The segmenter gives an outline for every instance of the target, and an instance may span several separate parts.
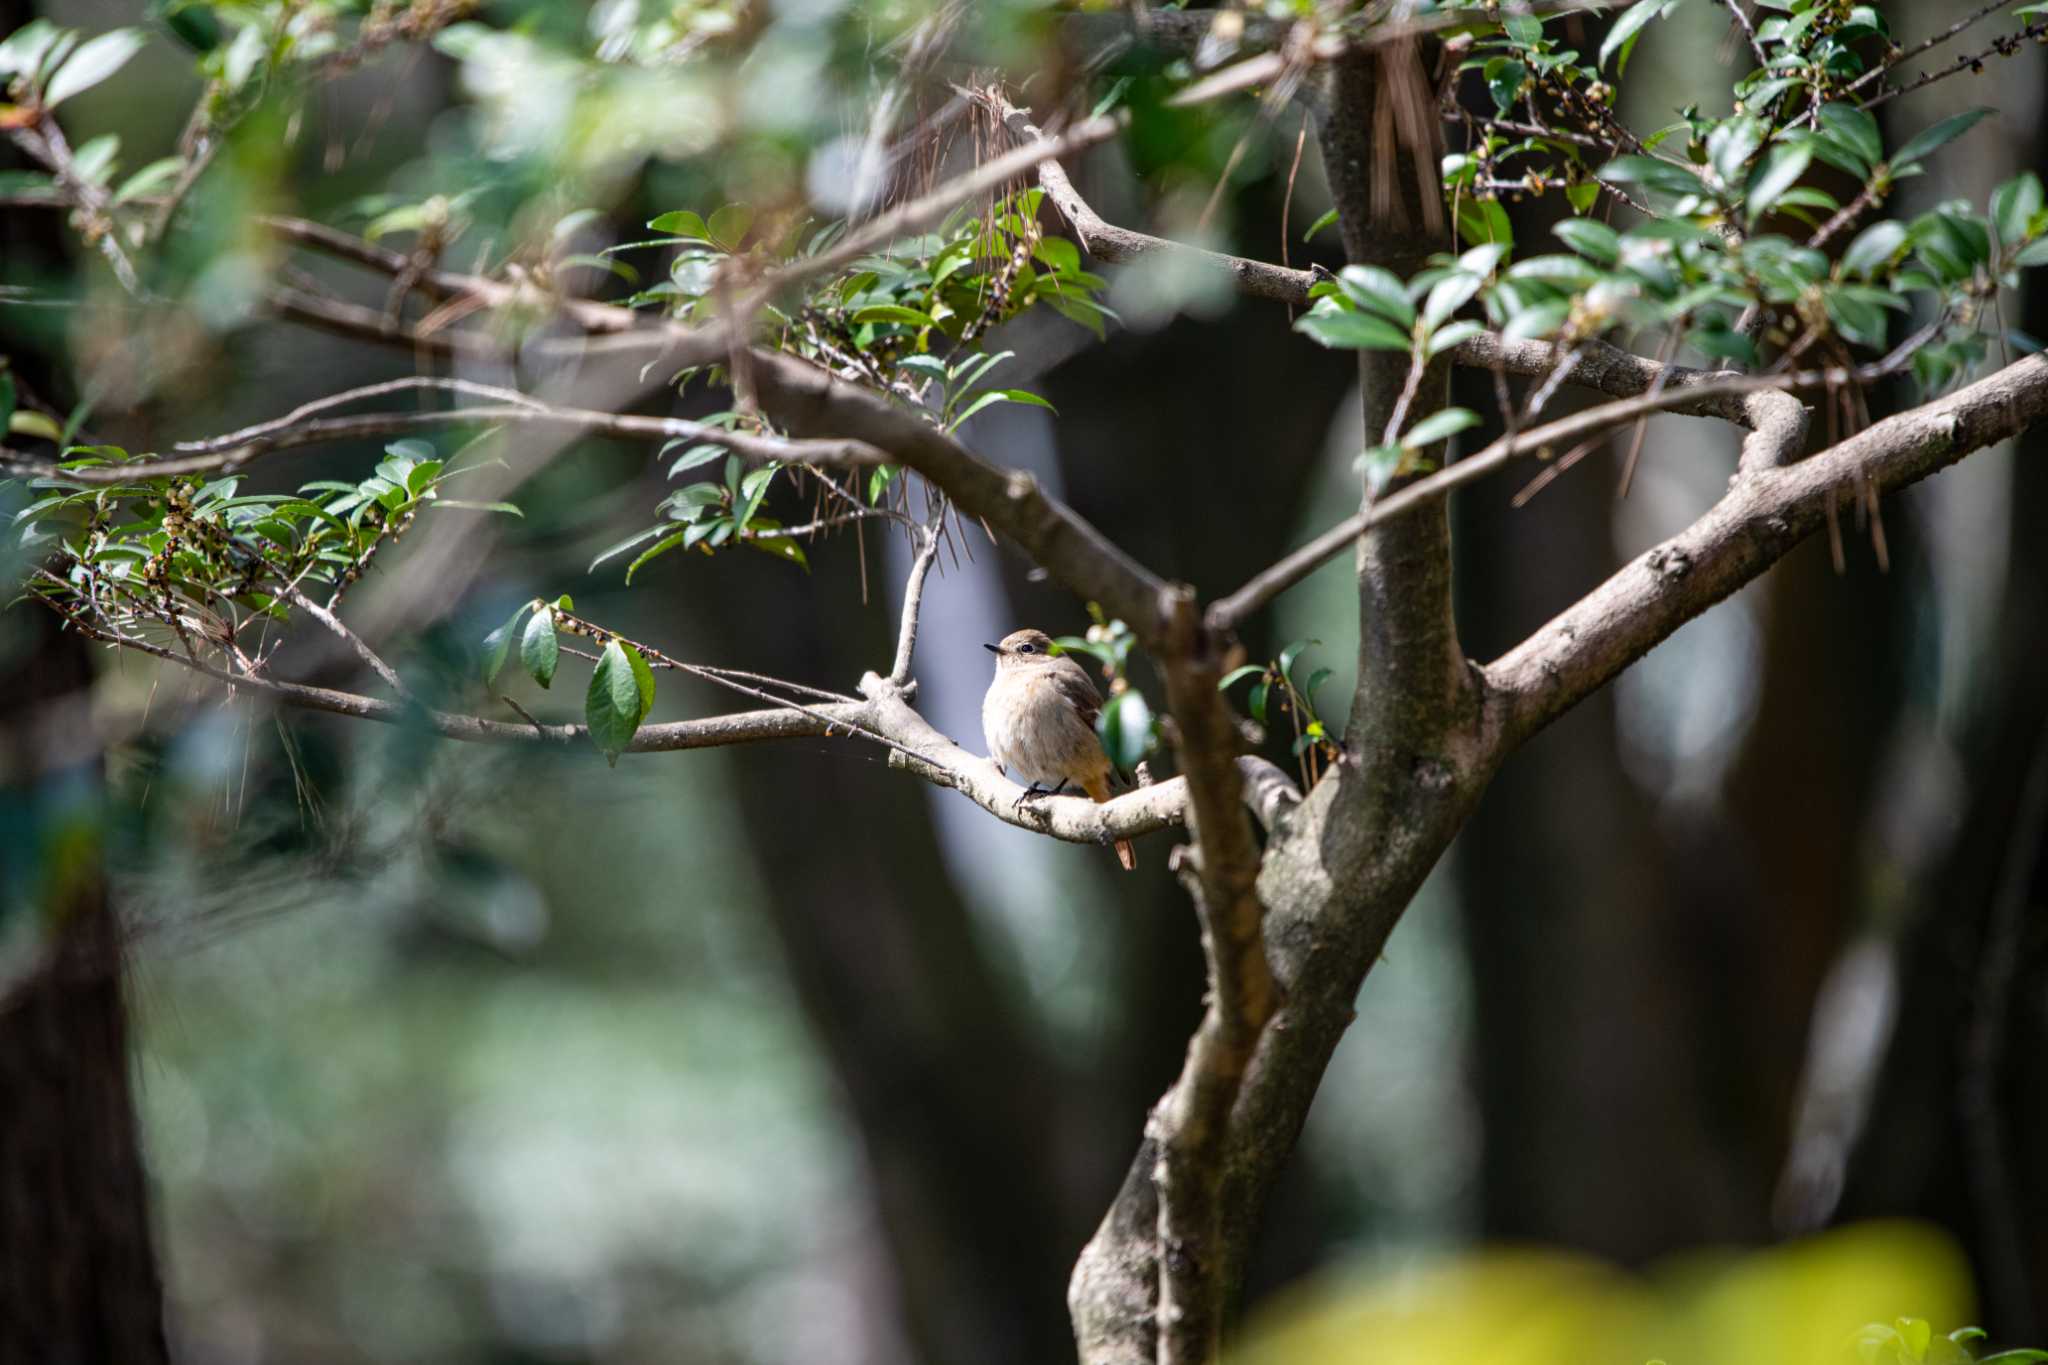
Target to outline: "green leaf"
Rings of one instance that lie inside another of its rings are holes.
[[[1295,661],[1310,648],[1320,646],[1323,642],[1319,639],[1307,638],[1294,641],[1282,649],[1277,661],[1280,675],[1292,684],[1291,669]]]
[[[1130,771],[1142,760],[1153,745],[1154,716],[1142,693],[1134,687],[1128,687],[1110,698],[1096,719],[1098,733],[1113,764],[1120,770]]]
[[[1011,388],[994,391],[1006,400],[1030,406],[1037,406],[1057,413],[1057,409],[1045,398],[1035,393],[1021,389]]]
[[[745,204],[732,204],[721,207],[712,214],[706,224],[708,238],[716,245],[729,252],[737,251],[753,221],[754,211]]]
[[[530,602],[520,605],[501,627],[489,633],[483,642],[482,679],[487,684],[491,683],[502,668],[509,655],[515,630],[520,619],[534,605]]]
[[[1416,311],[1403,282],[1389,271],[1375,266],[1346,266],[1339,274],[1337,283],[1342,293],[1359,308],[1381,315],[1405,329],[1412,327],[1416,317]]]
[[[984,391],[975,397],[974,401],[953,420],[950,429],[956,430],[970,418],[985,408],[999,403],[1016,402],[1051,409],[1052,405],[1040,396],[1018,389]]]
[[[598,565],[660,534],[664,528],[658,526],[634,534],[608,547],[597,555],[591,562],[585,572],[593,572]]]
[[[1338,349],[1369,349],[1408,352],[1411,348],[1411,337],[1381,317],[1353,312],[1308,313],[1296,321],[1295,328],[1323,346]]]
[[[24,435],[61,443],[63,436],[62,430],[53,419],[42,413],[24,410],[15,410],[8,418],[7,429],[11,434]],[[2023,252],[2019,264],[2025,265],[2034,263],[2024,259],[2027,253]]]
[[[186,163],[179,157],[166,157],[151,163],[127,178],[115,192],[111,201],[114,205],[123,204],[138,196],[147,194],[175,179]]]
[[[426,505],[436,509],[481,511],[508,514],[523,518],[523,511],[514,504],[502,501],[482,501],[442,498],[437,495]]]
[[[1437,355],[1460,344],[1464,341],[1485,331],[1483,324],[1473,320],[1461,320],[1452,322],[1437,330],[1430,336],[1426,349],[1426,358],[1433,358]]]
[[[2048,237],[2029,244],[2014,257],[2014,264],[2021,267],[2032,267],[2048,263]],[[23,416],[33,416],[34,414],[16,413],[14,430],[23,430],[19,424]]]
[[[1996,226],[2001,244],[2009,248],[2026,240],[2032,235],[2033,221],[2043,208],[2043,183],[2033,172],[2023,172],[1998,187],[1991,199],[1991,218]]]
[[[92,138],[76,150],[72,162],[72,171],[78,179],[96,185],[103,185],[111,173],[121,143],[117,134],[108,133]]]
[[[1850,105],[1831,103],[1822,106],[1818,113],[1819,123],[1838,145],[1852,152],[1868,166],[1874,165],[1883,159],[1882,137],[1876,121],[1868,112]]]
[[[1753,223],[1795,185],[1810,163],[1812,155],[1810,147],[1803,144],[1782,145],[1773,150],[1751,179],[1745,197],[1745,208],[1748,221]]]
[[[1866,277],[1890,263],[1907,243],[1908,231],[1904,225],[1893,221],[1881,221],[1866,228],[1855,237],[1844,252],[1841,263],[1845,272]]]
[[[696,241],[710,241],[709,232],[704,220],[699,214],[688,210],[680,210],[661,214],[647,224],[650,230],[682,237]]]
[[[1991,108],[1981,107],[1945,119],[1911,138],[1890,159],[1895,172],[1910,166],[1947,143],[1962,135],[1977,123],[1994,112]]]
[[[742,542],[749,547],[795,564],[809,573],[808,562],[801,546],[792,538],[781,536],[753,536]],[[763,529],[757,521],[752,529]]]
[[[1261,725],[1265,724],[1267,719],[1267,703],[1270,691],[1270,682],[1262,678],[1248,693],[1248,709],[1253,719]]]
[[[1616,52],[1632,46],[1633,41],[1651,20],[1675,7],[1677,0],[1640,0],[1621,14],[1610,27],[1598,54],[1597,65],[1604,66]],[[1622,51],[1622,61],[1624,68],[1628,52]]]
[[[1099,117],[1118,105],[1132,80],[1131,76],[1123,76],[1118,78],[1092,108],[1090,118]]]
[[[934,320],[929,314],[905,306],[893,304],[877,304],[861,308],[854,313],[852,320],[856,323],[898,323],[923,328],[934,326]]]
[[[1234,669],[1220,680],[1218,686],[1219,691],[1226,690],[1236,682],[1246,677],[1260,675],[1265,671],[1264,665],[1248,664]]]
[[[1414,424],[1401,438],[1401,445],[1411,450],[1421,449],[1443,440],[1456,433],[1479,424],[1480,419],[1476,414],[1461,407],[1446,407]]]
[[[1553,233],[1580,255],[1603,266],[1614,266],[1620,259],[1620,236],[1606,224],[1588,218],[1575,218],[1562,221],[1553,228]]]
[[[650,713],[655,699],[656,686],[654,677],[650,667],[637,649],[629,644],[622,647],[630,665],[637,692],[639,707],[636,724]]]
[[[1338,211],[1333,207],[1321,215],[1312,223],[1303,236],[1303,241],[1308,242],[1324,229],[1335,224],[1338,219]]]
[[[549,687],[555,674],[559,655],[559,645],[552,613],[545,609],[535,611],[522,635],[520,650],[522,663],[532,677],[544,688]]]
[[[1514,241],[1512,227],[1505,210],[1497,201],[1466,197],[1459,199],[1457,209],[1457,226],[1461,239],[1470,244],[1497,243],[1511,246]]]
[[[1400,445],[1380,445],[1366,450],[1358,459],[1357,466],[1362,473],[1369,493],[1376,497],[1398,472],[1407,452]]]
[[[1633,183],[1674,196],[1702,195],[1706,193],[1705,186],[1694,173],[1684,167],[1649,156],[1630,155],[1616,158],[1600,168],[1596,175],[1602,180],[1625,184]]]
[[[45,57],[65,33],[46,19],[38,18],[25,24],[0,42],[0,77],[15,75],[32,76],[41,69]]]
[[[1484,78],[1498,111],[1504,115],[1512,109],[1523,84],[1528,79],[1528,68],[1521,62],[1497,58],[1485,63],[1483,70]]]
[[[113,30],[82,43],[49,81],[43,99],[44,108],[54,108],[65,100],[99,83],[112,75],[145,45],[148,35],[137,27]]]
[[[592,674],[585,701],[585,718],[593,741],[612,766],[628,746],[646,712],[638,672],[647,669],[637,652],[615,639],[606,645]],[[652,682],[650,674],[645,694],[651,702]]]

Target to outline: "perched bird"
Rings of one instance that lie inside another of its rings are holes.
[[[1053,652],[1051,639],[1042,631],[1027,629],[1010,633],[1001,643],[984,645],[997,656],[996,672],[982,705],[984,733],[991,758],[1011,779],[1028,783],[1027,797],[1056,793],[1073,784],[1098,803],[1112,799],[1112,766],[1094,728],[1103,700],[1084,668],[1073,659]],[[1135,854],[1128,840],[1117,840],[1114,848],[1125,871],[1135,869]]]

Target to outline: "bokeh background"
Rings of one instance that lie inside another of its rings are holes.
[[[0,726],[68,751],[54,771],[6,770],[4,991],[33,988],[42,938],[24,897],[84,848],[123,924],[128,1059],[176,1359],[197,1362],[1038,1362],[1069,1356],[1063,1286],[1199,1016],[1201,968],[1193,918],[1154,838],[1129,878],[1103,852],[1030,837],[838,740],[624,759],[463,746],[412,731],[260,709],[80,645],[24,606],[0,612]],[[1815,542],[1540,737],[1509,763],[1373,971],[1270,1218],[1249,1290],[1248,1359],[1807,1359],[1808,1333],[1909,1313],[2028,1340],[2048,1299],[2048,980],[2042,969],[2045,720],[2048,479],[2038,438],[1980,456],[1885,505],[1888,571],[1852,525],[1842,573]],[[0,345],[61,409],[89,400],[96,434],[143,450],[262,419],[342,387],[411,372],[412,360],[263,317],[250,212],[279,207],[358,229],[379,204],[484,185],[467,249],[516,230],[568,147],[660,142],[671,114],[627,99],[558,119],[543,71],[488,82],[482,60],[400,49],[321,91],[298,118],[252,116],[197,196],[182,309],[129,318],[49,211],[0,209]],[[1159,572],[1220,593],[1353,506],[1357,421],[1352,365],[1293,336],[1282,306],[1201,296],[1137,268],[1112,276],[1124,324],[1102,345],[1065,323],[1018,333],[1021,359],[1059,410],[995,409],[966,430],[978,450],[1034,473]],[[592,555],[642,523],[665,486],[642,450],[590,440],[563,449],[517,495],[528,516],[479,546],[459,592],[363,597],[406,669],[447,663],[530,596],[574,593],[580,611],[683,656],[841,688],[887,658],[906,555],[879,536],[822,546],[807,574],[753,555],[661,560],[629,589]],[[1626,501],[1615,498],[1621,441],[1515,510],[1513,475],[1458,495],[1458,585],[1468,651],[1489,658],[1709,503],[1733,466],[1730,432],[1660,418]],[[1250,125],[1215,231],[1234,251],[1336,265],[1312,136],[1289,198],[1298,110],[1253,126],[1249,110],[1214,117],[1143,187],[1122,147],[1086,159],[1080,187],[1112,222],[1182,228]],[[987,641],[1023,624],[1077,633],[1083,608],[980,537],[932,585],[916,670],[926,715],[975,749]],[[2042,159],[2040,49],[1884,107],[1891,140],[1976,103],[1999,108],[1893,210],[1971,197]],[[825,2],[767,6],[748,110],[775,147],[853,125]],[[1625,88],[1639,127],[1725,96],[1738,55],[1719,7],[1698,2],[1651,28]],[[188,55],[161,41],[65,113],[73,142],[115,131],[134,166],[169,151],[197,89]],[[1334,712],[1349,694],[1356,623],[1343,565],[1332,565],[1249,628],[1255,655],[1309,637]],[[607,241],[717,190],[701,170],[630,154],[583,181]],[[254,487],[364,471],[376,451],[335,446],[267,460]],[[575,43],[638,8],[533,5],[531,31]],[[91,31],[144,16],[97,2],[0,5],[0,31],[40,12]],[[726,699],[665,680],[657,719],[709,713]],[[1977,7],[1917,0],[1892,18],[1916,37]],[[378,281],[301,258],[329,287],[381,304]],[[344,681],[348,662],[306,644],[297,676]],[[2037,285],[2007,322],[2048,327]],[[1551,221],[1535,203],[1515,209],[1525,242]],[[565,704],[521,682],[511,694],[541,713]]]

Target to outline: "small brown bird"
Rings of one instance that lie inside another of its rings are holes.
[[[1083,667],[1070,657],[1053,653],[1051,638],[1041,631],[1025,628],[985,647],[997,655],[996,672],[983,704],[984,733],[991,759],[1012,779],[1028,783],[1027,799],[1076,786],[1098,803],[1112,799],[1112,766],[1094,728],[1103,700]],[[1126,871],[1135,869],[1135,853],[1127,839],[1114,844],[1120,863]]]

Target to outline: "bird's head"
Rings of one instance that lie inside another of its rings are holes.
[[[1039,666],[1057,657],[1050,637],[1037,629],[1024,629],[1010,633],[998,644],[985,644],[984,647],[996,655],[998,670]]]

